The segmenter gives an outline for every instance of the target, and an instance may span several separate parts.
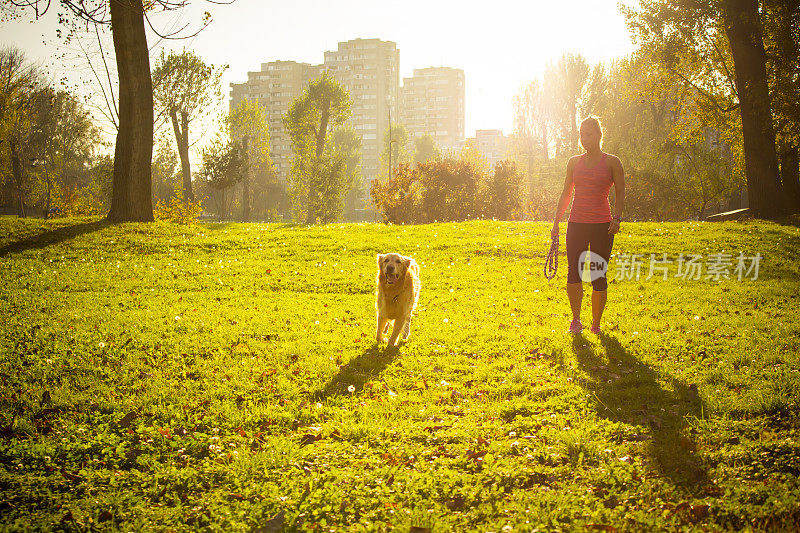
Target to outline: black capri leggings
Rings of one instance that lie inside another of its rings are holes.
[[[613,245],[614,235],[608,233],[610,223],[586,223],[568,222],[566,238],[566,244],[568,264],[568,283],[578,283],[582,282],[581,273],[583,265],[579,263],[580,255],[587,250],[599,255],[608,263]],[[607,291],[607,276],[603,276],[592,281],[593,289],[597,291]]]

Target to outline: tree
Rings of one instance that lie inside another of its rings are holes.
[[[526,160],[528,172],[531,173],[534,162],[538,157],[545,160],[549,158],[550,131],[553,120],[553,108],[554,102],[548,100],[538,79],[534,79],[524,87],[514,98],[514,131],[518,140],[517,147]]]
[[[86,186],[86,170],[89,166],[94,152],[98,146],[99,130],[92,120],[88,112],[77,98],[65,91],[55,91],[48,87],[37,100],[35,116],[36,121],[33,152],[37,166],[41,168],[46,186],[46,193],[44,210],[47,215],[50,211],[54,189],[64,190]]]
[[[182,186],[182,182],[181,177],[178,172],[178,157],[168,140],[164,136],[160,136],[155,146],[154,156],[152,162],[152,193],[153,203],[155,204],[159,201],[166,202],[175,194],[178,186]]]
[[[736,87],[740,105],[746,172],[751,201],[751,207],[756,216],[782,216],[786,207],[780,180],[775,135],[772,120],[772,111],[766,71],[766,59],[759,15],[759,0],[725,0],[723,4],[723,19],[734,63]]]
[[[514,220],[520,218],[522,210],[522,178],[513,162],[505,160],[498,162],[495,166],[493,176],[489,179],[488,188],[487,216],[500,220]]]
[[[415,139],[414,144],[415,149],[414,156],[414,163],[423,163],[435,160],[441,157],[441,151],[433,137],[429,133]]]
[[[356,207],[362,187],[361,162],[361,137],[352,128],[340,127],[333,131],[332,144],[334,157],[340,159],[344,162],[344,185],[346,192],[343,206],[345,213],[352,214]]]
[[[302,94],[293,100],[284,119],[285,126],[290,136],[294,153],[290,174],[292,199],[296,213],[310,224],[320,221],[330,221],[344,193],[342,189],[346,184],[344,176],[346,166],[344,161],[333,157],[330,140],[333,130],[344,123],[349,116],[351,103],[349,93],[326,71],[320,78],[311,81]]]
[[[776,140],[780,165],[781,180],[791,211],[800,212],[800,99],[798,95],[800,91],[800,0],[764,0],[762,4],[762,12],[767,69],[776,133]]]
[[[214,198],[220,220],[226,218],[227,214],[226,191],[243,180],[246,169],[246,155],[241,144],[232,140],[225,140],[221,137],[217,137],[211,144],[202,151],[202,166],[199,173],[201,179],[214,193]]]
[[[274,173],[270,151],[270,137],[268,116],[265,109],[256,102],[245,99],[230,111],[225,120],[230,137],[235,141],[242,144],[246,158],[246,170],[242,181],[243,185],[242,196],[242,220],[246,222],[250,220],[251,200],[251,183],[253,179],[257,180],[261,186],[253,194],[265,194],[267,182],[274,180]]]
[[[635,56],[613,62],[607,72],[602,96],[594,110],[601,116],[605,130],[603,146],[606,151],[616,154],[626,163],[626,211],[632,219],[653,220],[699,218],[744,187],[743,176],[738,163],[741,159],[741,140],[736,113],[719,113],[698,90],[688,86],[659,63],[650,63],[646,57]],[[717,103],[723,106],[731,104],[719,94]]]
[[[581,100],[589,73],[589,65],[585,58],[578,54],[564,53],[550,73],[555,76],[553,83],[557,88],[553,105],[561,132],[563,152],[574,153],[578,150],[578,134],[577,127],[579,110],[581,106]]]
[[[151,194],[151,162],[153,143],[153,94],[149,60],[149,53],[145,31],[145,22],[149,12],[157,9],[166,10],[180,9],[188,4],[188,0],[148,0],[146,10],[144,0],[60,0],[59,5],[64,9],[59,18],[63,22],[72,18],[74,30],[76,19],[91,24],[110,24],[115,49],[119,83],[119,127],[115,147],[113,189],[111,204],[107,219],[113,222],[132,221],[153,221]],[[51,0],[9,0],[0,7],[0,13],[5,17],[18,16],[20,11],[32,10],[37,18],[45,14],[51,5]],[[205,26],[210,22],[210,16],[206,13]]]
[[[189,155],[189,127],[191,122],[210,109],[221,96],[220,78],[227,66],[217,69],[212,65],[206,65],[200,57],[190,51],[184,50],[180,53],[172,52],[167,54],[162,50],[161,56],[157,60],[152,72],[155,103],[160,115],[167,117],[171,121],[180,157],[185,201],[194,202]]]
[[[38,128],[36,115],[47,106],[41,101],[49,97],[43,75],[37,68],[26,61],[22,51],[15,48],[6,48],[0,51],[0,131],[8,149],[8,159],[13,181],[13,188],[19,216],[26,217],[25,201],[28,184],[28,167],[36,157],[34,145]]]
[[[642,4],[640,10],[625,8],[624,12],[638,42],[641,56],[651,58],[677,77],[687,87],[696,92],[705,106],[721,114],[737,111],[741,122],[741,133],[750,208],[755,216],[769,218],[781,216],[784,205],[777,161],[770,92],[768,88],[761,16],[771,11],[765,8],[760,14],[758,0],[655,0]]]
[[[392,169],[398,165],[404,163],[409,163],[412,159],[413,155],[409,149],[409,135],[408,131],[404,125],[396,123],[387,128],[383,138],[384,147],[380,157],[382,172],[383,175],[390,179],[393,174]]]

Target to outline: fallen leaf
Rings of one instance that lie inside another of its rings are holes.
[[[272,518],[266,521],[263,526],[260,527],[253,530],[256,533],[278,533],[282,531],[284,526],[285,518],[285,510],[281,510]]]
[[[694,521],[699,521],[708,518],[709,514],[710,506],[705,504],[703,505],[692,505],[690,509],[691,514]]]
[[[128,413],[120,420],[119,425],[122,428],[126,428],[130,426],[133,420],[135,420],[139,416],[136,411],[132,411]]]
[[[461,510],[464,506],[465,502],[463,496],[457,494],[454,498],[444,503],[448,510],[453,511],[457,511]]]
[[[588,523],[590,524],[586,524],[586,528],[590,530],[616,532],[617,528],[613,526],[606,524]]]
[[[302,435],[300,439],[300,445],[306,445],[311,444],[322,438],[321,435],[316,434],[312,433],[307,433]]]

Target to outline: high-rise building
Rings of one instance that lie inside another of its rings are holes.
[[[301,94],[311,80],[319,76],[323,67],[319,65],[313,65],[291,61],[275,61],[261,64],[261,71],[248,73],[248,81],[244,83],[231,83],[231,97],[230,108],[234,108],[245,98],[251,101],[256,101],[266,109],[269,122],[271,154],[278,181],[285,182],[289,174],[291,164],[292,150],[290,137],[286,131],[282,120],[293,99]]]
[[[398,120],[399,58],[399,51],[394,42],[377,39],[356,39],[351,41],[339,42],[337,51],[326,51],[324,57],[324,68],[330,71],[339,82],[349,91],[352,101],[351,125],[362,140],[362,173],[365,185],[378,176],[380,165],[380,155],[383,149],[383,137],[389,124],[389,113],[393,122]]]
[[[384,136],[390,123],[404,123],[413,139],[429,133],[443,149],[454,149],[464,143],[464,70],[443,67],[414,70],[414,77],[405,78],[405,86],[400,90],[399,65],[399,50],[394,42],[377,39],[355,39],[338,43],[337,51],[325,51],[323,64],[319,65],[289,61],[276,61],[262,64],[259,72],[248,72],[248,80],[243,83],[231,83],[231,109],[245,98],[257,101],[267,109],[271,139],[271,154],[279,182],[285,182],[289,176],[293,154],[290,138],[282,121],[293,99],[300,95],[311,80],[328,70],[348,91],[352,99],[350,124],[362,141],[361,171],[363,178],[360,202],[349,202],[354,207],[366,199],[370,181],[379,175]]]
[[[465,89],[464,70],[446,67],[431,67],[422,69],[414,69],[412,78],[403,78],[403,86],[401,90],[401,121],[408,130],[412,140],[429,134],[443,150],[454,150],[463,143],[465,132],[464,120],[465,114]]]
[[[508,138],[502,134],[502,130],[494,129],[487,129],[485,130],[476,130],[475,143],[476,148],[492,167],[498,162],[507,158]]]

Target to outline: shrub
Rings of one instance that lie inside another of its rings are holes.
[[[370,192],[375,205],[382,214],[385,222],[400,223],[421,223],[459,221],[492,217],[505,220],[518,219],[522,217],[522,178],[514,163],[506,161],[498,163],[493,176],[489,177],[479,164],[472,160],[447,158],[441,160],[419,163],[413,168],[407,164],[398,165],[393,180],[373,180]]]
[[[176,187],[176,192],[166,201],[158,200],[154,210],[154,215],[156,220],[164,221],[177,224],[188,224],[195,223],[202,210],[203,199],[193,201],[185,201],[181,184]]]
[[[419,164],[417,168],[419,172],[420,184],[420,199],[423,222],[431,222],[460,221],[485,217],[485,207],[480,194],[485,186],[486,177],[483,171],[474,163],[463,160],[445,159],[443,160]]]
[[[80,216],[91,216],[99,214],[99,207],[102,205],[100,201],[96,199],[89,188],[79,189],[76,187],[66,187],[60,190],[57,188],[54,190],[51,202],[51,216],[59,217]]]
[[[494,174],[489,182],[488,191],[487,214],[496,220],[516,220],[521,218],[523,201],[522,194],[522,177],[515,163],[504,159],[495,165]]]
[[[419,172],[408,164],[400,164],[395,170],[394,179],[382,181],[378,179],[373,180],[370,193],[374,203],[382,214],[384,222],[399,223],[416,223],[420,221],[419,216],[420,210],[418,204]]]

